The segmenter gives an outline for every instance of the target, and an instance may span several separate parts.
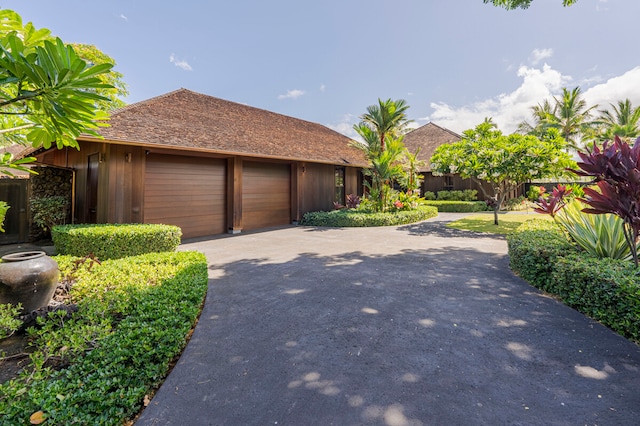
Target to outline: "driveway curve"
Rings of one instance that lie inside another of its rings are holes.
[[[180,248],[205,252],[210,266],[210,284],[205,306],[192,338],[174,369],[138,420],[137,425],[620,425],[638,424],[640,416],[640,348],[592,320],[546,296],[510,272],[505,238],[448,229],[443,223],[460,215],[442,214],[437,218],[417,224],[395,227],[336,229],[293,227],[191,242]]]

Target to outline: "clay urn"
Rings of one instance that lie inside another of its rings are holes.
[[[58,282],[59,272],[57,262],[41,251],[29,251],[9,254],[1,257],[0,268],[0,305],[9,303],[15,305],[21,302],[23,309],[22,313],[28,313],[42,307],[46,307],[53,296]]]

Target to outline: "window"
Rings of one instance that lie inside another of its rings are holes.
[[[335,183],[334,202],[344,205],[345,203],[344,183],[345,175],[345,167],[335,167]]]

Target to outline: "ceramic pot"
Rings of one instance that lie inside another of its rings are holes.
[[[55,291],[58,282],[59,272],[57,263],[42,251],[30,251],[10,254],[2,257],[3,261],[0,265],[0,304],[9,303],[15,305],[21,302],[24,314],[48,305]]]

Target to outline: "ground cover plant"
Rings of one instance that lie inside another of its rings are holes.
[[[155,253],[98,262],[93,259],[64,256],[56,257],[68,290],[66,305],[76,308],[55,310],[38,319],[26,332],[31,342],[28,366],[15,378],[0,385],[0,424],[17,425],[44,421],[48,424],[104,424],[119,425],[131,418],[143,407],[145,399],[167,374],[170,363],[182,350],[200,312],[207,287],[207,263],[203,254],[192,252]]]
[[[491,210],[487,203],[483,201],[460,201],[438,200],[425,200],[423,203],[424,205],[436,207],[439,212],[479,212]]]

